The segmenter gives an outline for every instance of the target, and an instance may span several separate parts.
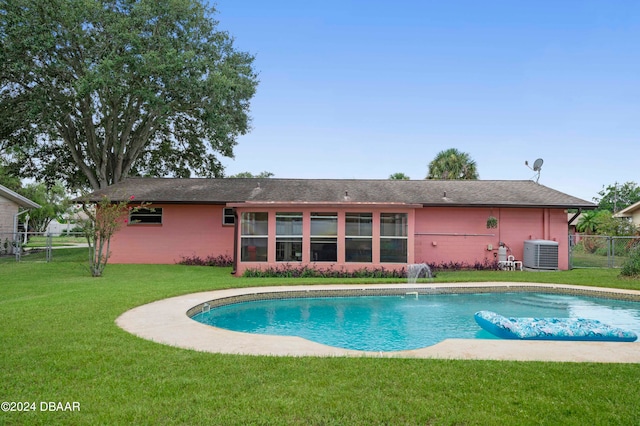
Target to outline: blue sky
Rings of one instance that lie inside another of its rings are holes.
[[[278,178],[335,178],[384,179],[399,171],[417,180],[426,177],[429,162],[443,149],[456,148],[468,154],[476,161],[481,180],[534,179],[535,173],[523,164],[544,158],[539,183],[590,201],[604,186],[631,181],[640,184],[640,1],[535,0],[473,1],[449,0],[431,1],[323,0],[217,0],[219,27],[234,36],[236,48],[256,55],[255,66],[261,80],[251,108],[252,132],[239,138],[234,159],[223,159],[227,174],[268,171]]]

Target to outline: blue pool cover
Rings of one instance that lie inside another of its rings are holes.
[[[475,313],[474,318],[480,327],[498,337],[506,339],[537,340],[597,341],[609,341],[632,342],[636,340],[637,336],[635,332],[611,326],[592,319],[578,318],[522,318],[506,317],[491,311],[480,311]]]

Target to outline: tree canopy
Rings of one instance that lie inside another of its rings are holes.
[[[21,182],[19,178],[14,175],[2,165],[0,160],[0,184],[14,191],[16,191],[21,188]]]
[[[410,177],[404,173],[402,172],[396,172],[398,173],[394,173],[389,176],[389,180],[410,180]]]
[[[231,157],[238,137],[250,130],[249,107],[257,85],[252,55],[234,49],[232,36],[217,29],[213,9],[196,0],[159,1],[155,0],[0,0],[0,154],[8,164],[19,165],[21,177],[32,177],[49,183],[62,178],[69,187],[103,188],[130,175],[187,177],[193,174],[206,177],[223,176],[223,167],[216,155]]]
[[[627,182],[621,185],[617,183],[605,187],[599,192],[600,198],[594,198],[594,200],[598,205],[598,210],[606,210],[615,213],[639,201],[640,201],[640,186],[634,182]]]
[[[454,148],[450,148],[439,152],[433,160],[428,164],[428,173],[425,179],[460,180],[477,180],[479,177],[475,161],[471,159],[470,155]]]
[[[590,210],[583,213],[582,214],[576,225],[576,229],[580,232],[590,234],[594,234],[597,228],[598,220],[598,211],[594,210]]]
[[[250,172],[241,172],[234,175],[226,176],[229,178],[270,178],[274,176],[274,174],[270,172],[266,171],[264,171],[257,174],[255,174],[255,175]]]
[[[630,221],[624,218],[618,218],[614,217],[612,212],[607,210],[592,210],[583,213],[575,227],[580,232],[588,234],[592,234],[612,236],[628,236],[637,234],[637,226]]]
[[[43,183],[31,183],[20,189],[19,193],[42,206],[37,209],[31,209],[29,212],[29,223],[36,232],[45,232],[48,226],[54,219],[58,219],[70,209],[71,201],[67,196],[64,187],[59,183],[49,188]]]

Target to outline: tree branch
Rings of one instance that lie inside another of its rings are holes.
[[[58,121],[57,126],[58,130],[63,141],[69,149],[74,160],[88,179],[90,184],[95,189],[100,189],[100,184],[91,167],[87,165],[81,153],[81,148],[77,143],[77,132],[73,123],[73,121],[70,117],[66,117],[67,121],[66,125]]]

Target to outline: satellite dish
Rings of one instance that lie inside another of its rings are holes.
[[[537,158],[539,159],[536,159],[533,165],[533,167],[529,166],[529,165],[528,161],[525,161],[525,165],[531,169],[532,170],[536,172],[536,182],[537,184],[540,176],[540,174],[541,168],[543,164],[543,159],[541,158]]]
[[[543,160],[542,158],[538,158],[534,163],[533,168],[534,171],[539,172],[543,164]]]

